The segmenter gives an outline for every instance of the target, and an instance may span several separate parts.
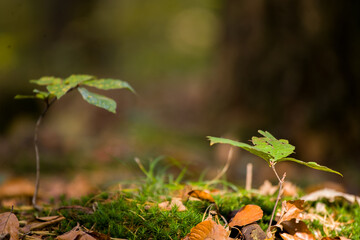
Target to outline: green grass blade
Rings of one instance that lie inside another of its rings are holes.
[[[338,174],[338,175],[343,176],[341,173],[331,169],[325,166],[320,165],[315,162],[304,162],[300,160],[293,158],[283,158],[279,160],[278,161],[278,162],[285,161],[292,161],[306,166],[311,168],[319,170],[333,173]]]
[[[113,113],[116,113],[116,102],[112,99],[106,97],[102,95],[96,94],[88,91],[87,89],[79,87],[78,90],[82,96],[84,100],[91,104],[109,111]]]

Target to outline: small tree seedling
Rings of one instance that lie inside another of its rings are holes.
[[[270,229],[272,222],[276,209],[278,202],[281,196],[282,188],[283,183],[286,176],[286,173],[283,174],[282,178],[280,178],[274,166],[279,162],[288,161],[292,161],[315,169],[323,171],[330,172],[338,174],[342,176],[342,174],[325,166],[321,166],[315,162],[305,162],[294,158],[288,157],[290,154],[294,153],[295,148],[293,145],[289,144],[288,140],[282,139],[277,139],[272,135],[266,131],[259,130],[258,132],[264,137],[252,137],[252,145],[228,139],[208,136],[211,145],[218,143],[228,144],[234,146],[239,147],[265,160],[272,169],[276,176],[279,182],[279,188],[277,197],[276,201],[269,224],[267,231],[268,238],[270,235]]]
[[[55,101],[59,99],[71,91],[77,89],[85,101],[91,104],[104,109],[113,113],[116,113],[116,102],[112,99],[89,91],[84,87],[92,87],[104,90],[117,89],[127,89],[134,93],[134,90],[127,82],[115,79],[106,78],[102,79],[97,79],[96,77],[89,75],[72,75],[65,79],[53,77],[43,77],[37,80],[30,80],[31,83],[46,87],[46,91],[42,91],[37,89],[33,89],[34,95],[16,95],[14,99],[41,99],[45,104],[45,108],[37,120],[34,133],[34,141],[36,160],[36,178],[34,194],[32,200],[32,204],[35,209],[39,210],[41,209],[36,203],[39,186],[40,172],[40,160],[38,146],[38,133],[40,124],[48,111]]]

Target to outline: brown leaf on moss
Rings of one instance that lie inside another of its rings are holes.
[[[56,238],[58,240],[110,240],[110,237],[104,234],[99,233],[87,230],[83,230],[78,224],[77,226],[68,232],[61,235]]]
[[[166,201],[158,204],[158,207],[163,210],[169,211],[175,206],[177,207],[177,211],[186,211],[187,209],[183,204],[180,198],[174,198],[170,201],[172,202]]]
[[[28,233],[29,231],[42,229],[50,226],[60,222],[60,221],[65,220],[65,217],[61,216],[47,216],[49,217],[44,217],[38,218],[34,221],[29,223],[20,229],[24,233]]]
[[[202,222],[201,222],[191,229],[190,233],[182,240],[206,240],[210,239],[223,240],[230,240],[229,236],[228,238],[229,233],[224,227],[218,224],[211,219],[209,219]]]
[[[189,192],[188,195],[195,198],[202,200],[208,201],[212,203],[215,203],[215,201],[212,196],[208,193],[204,191],[200,190],[193,190]]]
[[[280,218],[277,223],[276,226],[282,229],[282,222],[289,221],[295,218],[295,220],[304,209],[303,206],[304,200],[295,200],[293,201],[283,201],[282,204],[282,208],[280,216]]]
[[[320,240],[352,240],[345,237],[325,237]]]
[[[302,232],[306,233],[311,234],[311,232],[308,228],[306,224],[302,221],[297,221],[296,219],[292,219],[288,221],[285,221],[281,223],[283,227],[283,231],[291,235],[295,235],[298,232]]]
[[[0,214],[0,227],[1,233],[5,239],[6,238],[9,237],[10,240],[18,240],[19,238],[18,232],[19,230],[19,222],[17,218],[13,213],[9,212],[5,212],[5,213]]]
[[[229,224],[230,227],[239,226],[243,226],[254,222],[260,220],[263,216],[263,212],[261,208],[259,206],[250,204],[241,208],[237,213]]]

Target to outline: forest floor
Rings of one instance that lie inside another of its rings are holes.
[[[266,234],[277,195],[278,186],[274,186],[267,181],[258,189],[246,190],[224,180],[185,182],[181,173],[176,177],[157,167],[155,162],[146,169],[141,166],[145,176],[135,181],[125,181],[114,184],[101,191],[92,189],[79,181],[68,188],[81,195],[76,198],[69,198],[65,196],[46,198],[40,196],[39,203],[42,207],[42,211],[35,211],[30,204],[32,188],[19,179],[2,183],[0,187],[1,208],[0,221],[0,238],[13,240],[24,239],[30,240],[49,239],[71,240],[118,239],[220,239],[243,239],[247,240],[266,239]],[[330,189],[322,189],[308,194],[289,182],[285,182],[284,188],[270,232],[273,239],[295,240],[302,239],[321,239],[325,240],[340,239],[360,239],[360,198],[355,196]]]

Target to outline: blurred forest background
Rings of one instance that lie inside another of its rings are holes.
[[[44,106],[36,100],[14,100],[15,94],[29,94],[35,86],[27,81],[45,76],[55,76],[65,78],[72,74],[84,74],[121,79],[128,82],[136,89],[138,97],[125,90],[102,93],[116,99],[118,108],[116,116],[88,104],[74,91],[63,98],[52,107],[41,128],[39,137],[42,169],[47,175],[68,178],[87,173],[90,178],[109,183],[121,180],[131,180],[140,173],[133,158],[138,157],[145,163],[150,160],[164,155],[163,166],[170,166],[168,171],[176,174],[183,168],[188,168],[186,178],[196,180],[203,176],[206,180],[214,177],[225,164],[228,150],[227,146],[210,147],[206,135],[227,137],[246,142],[260,129],[267,130],[277,137],[288,139],[296,148],[295,157],[304,161],[315,161],[341,172],[344,178],[291,163],[279,163],[279,172],[287,171],[287,179],[301,186],[307,186],[330,181],[343,185],[349,192],[360,193],[360,1],[341,1],[299,0],[295,1],[213,0],[200,1],[136,0],[41,1],[1,0],[0,7],[0,180],[23,175],[33,178],[35,174],[35,157],[33,147],[33,133],[36,120]],[[235,155],[227,175],[227,180],[240,185],[244,183],[246,164],[251,161],[254,165],[254,187],[258,187],[265,179],[275,180],[271,171],[262,160],[239,150]]]

